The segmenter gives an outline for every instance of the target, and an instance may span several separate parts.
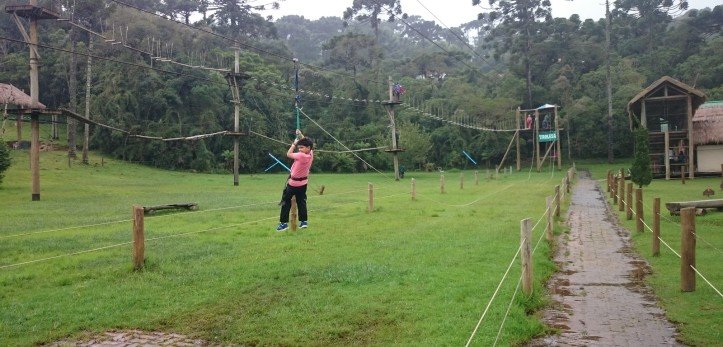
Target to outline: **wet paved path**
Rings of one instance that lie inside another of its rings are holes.
[[[630,252],[628,243],[629,231],[617,226],[617,216],[611,212],[598,183],[590,179],[586,172],[580,172],[580,178],[574,189],[568,214],[570,233],[559,235],[558,250],[555,260],[561,270],[551,279],[549,286],[555,306],[544,314],[547,324],[560,330],[560,334],[533,341],[530,346],[660,346],[680,345],[675,340],[676,328],[664,318],[664,313],[655,303],[654,296],[641,280],[650,270],[646,262]]]

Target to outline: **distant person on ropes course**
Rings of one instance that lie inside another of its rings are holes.
[[[307,191],[308,177],[313,160],[313,141],[303,135],[298,128],[296,132],[297,137],[287,151],[287,157],[294,160],[290,171],[290,175],[282,194],[280,218],[280,223],[276,229],[278,231],[284,231],[288,229],[289,215],[291,207],[291,200],[295,195],[298,211],[298,216],[300,223],[300,228],[308,228],[307,206],[306,202],[307,198],[306,191]],[[293,151],[298,147],[298,152]]]

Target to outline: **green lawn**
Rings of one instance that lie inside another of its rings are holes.
[[[660,256],[652,257],[652,233],[646,228],[644,233],[636,233],[635,219],[627,221],[625,212],[618,212],[619,218],[627,229],[631,231],[633,243],[636,251],[652,265],[653,274],[646,279],[659,298],[661,306],[666,310],[668,319],[678,324],[682,341],[689,345],[702,346],[723,346],[723,337],[721,328],[723,324],[723,298],[701,278],[697,276],[695,292],[680,292],[680,258],[662,243]],[[720,198],[721,177],[688,179],[684,185],[680,179],[669,180],[657,179],[644,189],[644,221],[652,228],[653,199],[658,196],[661,200],[661,239],[680,255],[681,228],[679,216],[671,216],[665,206],[665,202],[699,200],[705,199],[702,193],[708,186],[716,191],[714,198]],[[704,216],[696,216],[696,267],[718,291],[723,290],[723,264],[721,260],[723,253],[723,212],[711,212]],[[629,164],[621,163],[613,165],[589,163],[578,164],[578,169],[589,168],[596,179],[602,179],[601,187],[606,190],[605,176],[608,169],[619,171],[623,167],[629,168]],[[608,202],[612,203],[608,193]],[[613,210],[618,211],[617,205]]]
[[[459,171],[446,172],[446,194],[439,192],[439,173],[409,172],[400,183],[378,173],[353,175],[313,174],[309,190],[310,228],[299,232],[276,233],[279,199],[285,174],[243,175],[237,188],[233,186],[232,176],[163,171],[106,159],[101,167],[99,157],[93,153],[88,166],[76,164],[69,169],[65,152],[41,153],[41,201],[31,201],[27,151],[13,151],[14,163],[0,187],[0,345],[31,345],[115,329],[136,329],[177,332],[212,341],[234,344],[293,345],[461,345],[466,343],[519,246],[519,220],[530,217],[535,224],[545,211],[545,198],[562,179],[562,173],[518,173],[489,179],[481,169],[479,186],[474,184],[473,171],[465,171],[465,189],[459,189]],[[535,297],[515,300],[501,335],[500,345],[518,344],[544,332],[543,325],[527,314],[543,305],[542,284],[554,269],[546,242],[541,242],[535,254]],[[146,269],[133,272],[131,261],[131,205],[153,205],[196,201],[200,211],[159,213],[146,217]],[[521,273],[517,258],[475,337],[474,346],[492,345]],[[375,210],[367,213],[368,181],[374,184]],[[409,194],[411,177],[417,180],[418,200],[412,201]],[[545,230],[543,222],[532,232],[535,244]],[[324,196],[314,192],[324,184]]]

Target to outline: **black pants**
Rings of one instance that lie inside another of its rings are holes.
[[[289,223],[289,215],[291,207],[291,200],[295,195],[298,212],[299,221],[307,221],[307,205],[306,203],[307,197],[306,193],[307,189],[307,184],[299,187],[294,187],[287,184],[282,194],[280,218],[281,223]]]

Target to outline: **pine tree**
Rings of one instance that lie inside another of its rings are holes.
[[[635,142],[634,161],[630,170],[631,174],[631,180],[640,188],[651,183],[652,179],[651,161],[649,153],[649,142],[647,129],[643,127],[639,127],[635,132]]]
[[[10,167],[11,163],[10,155],[9,150],[4,140],[0,136],[0,185],[4,177],[4,172]]]

